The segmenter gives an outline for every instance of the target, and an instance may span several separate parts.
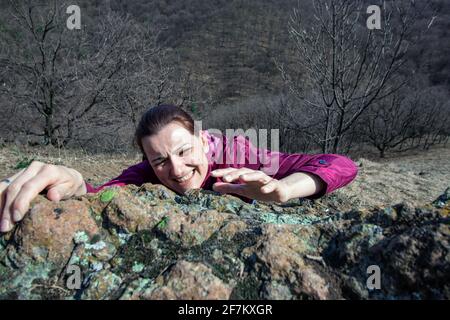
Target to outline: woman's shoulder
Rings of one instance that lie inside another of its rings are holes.
[[[228,167],[246,167],[257,168],[260,164],[258,157],[259,153],[253,142],[248,137],[241,134],[232,134],[226,135],[216,132],[204,131],[208,139],[209,149],[207,156],[211,164],[215,165],[217,168]]]
[[[151,166],[148,161],[149,160],[144,160],[140,162],[129,167],[122,172],[122,176],[129,176],[138,177],[144,181],[151,181],[155,180],[156,176]]]

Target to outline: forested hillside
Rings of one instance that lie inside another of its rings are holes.
[[[306,16],[311,15],[313,10],[312,1],[308,0],[297,1],[293,0],[274,1],[270,0],[241,0],[227,1],[221,0],[209,1],[193,0],[189,1],[157,0],[155,1],[110,1],[111,7],[122,12],[127,12],[143,23],[153,23],[166,27],[158,39],[165,45],[177,51],[186,65],[195,67],[195,71],[200,77],[211,81],[210,85],[216,88],[217,99],[236,98],[257,93],[278,93],[281,87],[279,74],[273,62],[274,58],[290,60],[292,45],[289,41],[287,29],[290,16],[299,3]],[[450,43],[448,31],[450,27],[450,3],[440,0],[433,0],[421,18],[428,24],[433,21],[432,25],[422,36],[420,46],[409,53],[413,66],[428,76],[433,85],[450,85],[450,65],[448,57],[450,53]],[[105,1],[95,1],[97,7],[102,8]],[[374,1],[367,1],[368,6]]]
[[[166,102],[179,104],[204,121],[204,126],[220,128],[279,128],[282,136],[281,147],[292,152],[317,149],[346,152],[354,147],[354,141],[372,144],[382,155],[390,149],[406,149],[445,141],[448,134],[442,114],[447,114],[450,83],[450,37],[450,3],[443,0],[426,1],[385,1],[383,20],[388,21],[388,12],[393,12],[391,26],[373,34],[373,47],[364,51],[366,8],[372,1],[355,1],[342,16],[346,21],[340,26],[349,36],[342,41],[350,44],[356,39],[353,55],[347,54],[347,60],[376,55],[382,45],[382,34],[392,38],[391,47],[385,44],[380,61],[386,65],[398,39],[398,52],[391,57],[395,66],[379,89],[373,84],[373,91],[380,91],[367,106],[359,106],[356,101],[349,100],[346,113],[340,115],[335,106],[331,106],[332,112],[326,115],[312,104],[320,95],[319,84],[324,83],[309,71],[303,50],[309,46],[316,49],[318,44],[303,42],[295,38],[295,29],[308,31],[308,36],[320,31],[320,4],[324,18],[339,0],[312,0],[232,0],[191,1],[171,0],[113,0],[77,1],[81,8],[82,30],[69,31],[64,29],[67,5],[60,1],[2,1],[0,21],[2,95],[0,105],[8,116],[1,120],[2,140],[9,141],[20,139],[21,143],[50,144],[57,146],[76,146],[96,150],[128,149],[132,132],[141,112],[148,106]],[[333,124],[327,136],[323,122],[339,123],[339,116],[344,123],[351,121],[347,129]],[[383,68],[373,62],[362,62],[360,67],[377,72]],[[402,15],[407,18],[405,35],[400,39]],[[328,59],[327,39],[322,38],[324,58]],[[395,6],[408,7],[396,16]],[[54,10],[58,19],[46,20]],[[40,74],[46,74],[48,82],[42,84]],[[360,130],[368,123],[373,123],[369,131]],[[403,88],[390,95],[388,88]],[[33,19],[40,22],[30,27],[27,23]],[[427,131],[432,122],[437,132]],[[33,125],[29,125],[29,115],[33,113]],[[385,114],[395,114],[395,119],[388,119]],[[40,58],[46,62],[36,69]],[[414,125],[403,129],[402,122]],[[45,32],[45,21],[51,28]],[[305,114],[311,115],[310,119],[302,119]],[[356,24],[352,27],[350,22],[354,17]],[[349,47],[341,52],[344,58]],[[301,18],[296,19],[294,9]],[[324,64],[323,72],[329,72]]]

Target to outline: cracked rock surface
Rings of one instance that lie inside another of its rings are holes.
[[[53,203],[40,196],[32,203],[30,211],[22,222],[11,232],[0,237],[0,299],[450,299],[450,188],[432,203],[418,208],[403,203],[384,208],[337,210],[332,204],[332,195],[324,200],[299,200],[283,205],[262,203],[248,204],[230,195],[219,195],[211,191],[194,190],[182,197],[160,185],[147,184],[140,187],[109,188],[98,194]],[[380,273],[380,288],[369,289],[367,285],[372,274],[368,272],[368,266],[378,266]]]

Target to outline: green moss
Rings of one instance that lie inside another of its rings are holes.
[[[112,201],[116,195],[116,190],[112,189],[107,189],[101,193],[100,197],[100,201],[106,203]]]
[[[166,227],[169,221],[169,217],[165,216],[156,224],[155,228],[160,229],[162,229]]]
[[[17,299],[47,299],[45,298],[54,299],[55,297],[55,292],[50,292],[46,285],[52,276],[52,272],[53,266],[48,263],[29,263],[18,273],[10,274],[9,279],[0,286],[0,297],[11,295],[11,292],[17,292]],[[61,295],[62,291],[57,293]]]
[[[26,168],[34,161],[34,158],[30,159],[26,157],[19,160],[14,168],[14,169],[18,170]]]
[[[145,270],[142,272],[142,276],[146,278],[153,278],[160,274],[162,271],[177,260],[178,254],[180,247],[176,245],[167,239],[162,240],[158,239],[162,236],[157,230],[144,230],[136,233],[127,241],[127,243],[119,248],[118,253],[113,260],[113,272],[118,273],[124,276],[129,276],[129,271],[132,270],[135,265],[141,265],[145,266]],[[156,248],[155,247],[155,238],[158,242]]]
[[[270,212],[265,212],[260,214],[259,219],[266,223],[277,224],[290,224],[311,225],[327,218],[322,218],[315,216],[305,215],[283,214],[278,214]]]

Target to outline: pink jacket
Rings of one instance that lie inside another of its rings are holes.
[[[318,198],[350,183],[357,175],[357,168],[353,161],[343,156],[334,154],[319,154],[315,155],[299,154],[290,154],[272,151],[262,148],[258,149],[247,139],[242,136],[236,136],[229,142],[226,136],[219,137],[204,131],[207,136],[209,144],[209,149],[207,156],[209,163],[208,173],[201,187],[205,189],[211,190],[214,183],[221,180],[210,175],[211,171],[222,168],[232,167],[237,168],[246,167],[256,170],[262,170],[275,179],[280,179],[296,172],[307,172],[318,176],[326,183],[326,189],[321,193],[310,198]],[[96,188],[86,182],[87,193],[95,193],[108,186],[121,186],[132,184],[139,186],[145,183],[161,184],[147,160],[145,161],[125,169],[119,176]]]

